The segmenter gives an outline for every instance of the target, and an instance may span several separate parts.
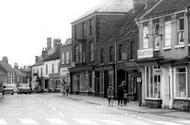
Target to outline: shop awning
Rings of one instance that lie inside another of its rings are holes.
[[[92,66],[87,66],[85,67],[75,67],[69,68],[70,73],[79,72],[87,71],[91,71],[93,69]]]

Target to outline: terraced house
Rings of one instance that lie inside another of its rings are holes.
[[[104,96],[106,88],[103,83],[103,77],[102,72],[95,72],[101,70],[93,68],[96,66],[95,60],[97,57],[97,53],[99,53],[96,49],[96,44],[101,43],[101,42],[106,40],[107,33],[113,29],[115,24],[124,17],[130,6],[129,2],[126,0],[105,0],[105,1],[91,10],[90,10],[79,18],[72,22],[72,43],[73,61],[72,65],[70,69],[71,77],[71,83],[72,93],[77,93],[94,94],[97,96]],[[112,71],[108,74],[113,75]],[[109,79],[113,81],[113,77]],[[100,51],[103,53],[105,50]],[[94,78],[97,77],[96,79]]]
[[[189,99],[190,95],[190,72],[189,57],[190,51],[189,28],[189,10],[190,0],[160,0],[153,8],[138,19],[139,31],[139,38],[138,59],[137,63],[139,68],[142,75],[142,103],[147,106],[151,107],[174,108],[182,110],[190,111],[190,103]]]

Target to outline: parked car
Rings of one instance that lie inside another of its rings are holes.
[[[25,94],[31,94],[32,92],[32,91],[31,87],[27,84],[19,84],[18,88],[17,89],[17,93],[20,94],[24,93]]]
[[[12,84],[3,84],[2,91],[2,95],[6,94],[10,94],[14,95],[14,85]]]

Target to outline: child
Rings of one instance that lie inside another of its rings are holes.
[[[128,95],[126,90],[124,90],[124,105],[127,105],[128,99]]]
[[[112,108],[113,106],[113,102],[114,94],[114,90],[112,86],[112,84],[110,84],[107,91],[108,102],[108,106],[110,106],[110,101],[111,103]]]

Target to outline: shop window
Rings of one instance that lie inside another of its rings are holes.
[[[145,68],[146,72],[145,70],[146,88],[146,96],[147,98],[158,99],[160,98],[160,93],[161,77],[161,73],[160,66],[149,66],[151,67],[147,67]]]
[[[46,64],[46,74],[48,74],[48,64]]]
[[[171,47],[171,21],[166,21],[165,24],[165,37],[164,46],[167,47]]]
[[[93,20],[91,18],[89,21],[89,32],[91,36],[93,33],[92,29],[93,25]]]
[[[175,71],[175,97],[178,98],[183,98],[187,97],[187,71],[186,67],[179,67],[181,68],[176,68]]]
[[[149,33],[148,28],[148,24],[146,22],[143,26],[143,49],[147,49],[148,47],[148,36],[147,38],[148,35],[148,31]]]
[[[179,18],[178,21],[178,44],[184,44],[184,18]]]

